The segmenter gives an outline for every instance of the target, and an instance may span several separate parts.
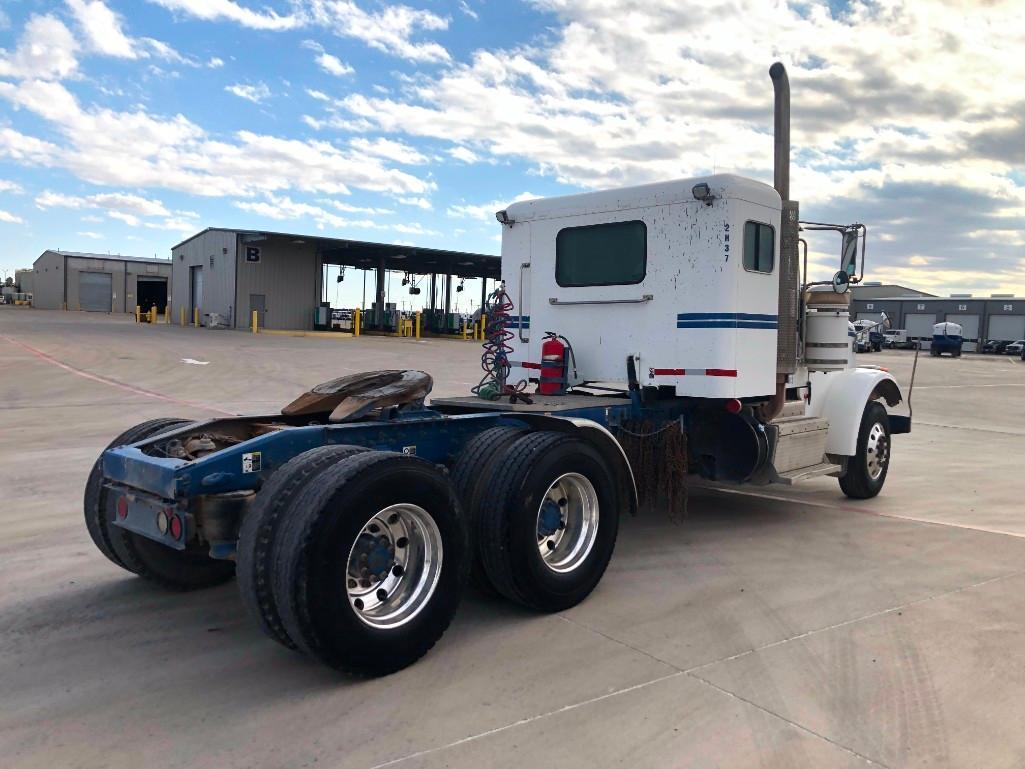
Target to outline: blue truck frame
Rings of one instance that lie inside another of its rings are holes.
[[[111,523],[181,551],[196,532],[190,503],[193,498],[257,491],[275,470],[299,454],[326,445],[355,445],[375,450],[414,454],[438,464],[451,464],[469,440],[482,431],[499,425],[537,427],[539,418],[584,419],[612,432],[629,420],[648,420],[660,425],[686,418],[688,407],[683,401],[673,398],[645,404],[636,390],[615,398],[595,396],[596,406],[586,405],[587,396],[558,396],[567,406],[520,413],[507,404],[475,401],[490,408],[474,409],[474,399],[468,398],[460,405],[384,409],[376,418],[352,422],[287,426],[238,443],[193,460],[156,456],[145,451],[146,447],[181,434],[205,432],[226,424],[281,422],[281,414],[218,419],[192,423],[130,445],[111,448],[103,453],[101,463],[105,486],[119,493],[107,496],[127,499],[127,508],[116,515],[109,510]],[[176,512],[184,523],[184,531],[177,537],[157,526],[156,514],[162,511],[169,516]],[[214,558],[232,558],[235,551],[233,543],[224,542],[210,549]]]

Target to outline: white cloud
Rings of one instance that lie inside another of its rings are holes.
[[[527,192],[523,192],[511,199],[503,200],[494,200],[488,203],[478,204],[461,204],[449,206],[446,214],[453,217],[484,220],[490,224],[495,221],[495,213],[505,208],[512,203],[526,200],[537,199],[539,196]]]
[[[466,15],[475,20],[477,20],[479,17],[477,12],[469,6],[466,0],[459,0],[459,10]]]
[[[265,30],[284,30],[293,29],[303,24],[303,17],[298,14],[279,14],[273,10],[255,11],[231,0],[149,0],[169,10],[188,14],[201,19],[210,21],[229,20],[250,28]]]
[[[8,180],[0,179],[0,192],[4,192],[14,194],[22,194],[24,191],[23,187],[18,183]]]
[[[109,211],[108,216],[113,219],[120,221],[132,227],[138,227],[141,223],[141,219],[134,215],[114,210],[116,211]]]
[[[378,50],[413,61],[424,62],[446,62],[450,60],[448,52],[436,42],[414,42],[412,37],[421,31],[434,31],[448,29],[448,20],[429,11],[416,9],[403,5],[391,5],[383,7],[379,12],[367,12],[350,0],[316,0],[310,6],[310,15],[314,22],[323,25],[338,35],[357,39]]]
[[[1,209],[0,210],[0,222],[16,224],[21,224],[25,222],[21,217]]]
[[[422,197],[398,197],[399,202],[403,204],[420,208],[424,210],[433,210],[433,205],[429,199]]]
[[[215,56],[210,58],[207,62],[206,66],[211,69],[216,69],[220,68],[224,66],[224,61],[220,58]]]
[[[77,68],[78,43],[66,26],[56,16],[31,16],[25,27],[17,47],[12,54],[0,49],[0,77],[33,78],[44,80],[61,79],[70,76]]]
[[[62,138],[58,145],[0,126],[0,156],[22,164],[64,168],[91,184],[137,188],[153,187],[177,190],[201,196],[243,196],[290,189],[325,194],[348,194],[351,187],[394,195],[422,195],[436,188],[433,182],[388,166],[381,158],[362,154],[319,140],[288,139],[242,130],[230,137],[209,137],[204,130],[181,115],[153,115],[140,108],[127,113],[101,108],[85,109],[61,84],[29,81],[16,85],[0,81],[0,97],[45,119]]]
[[[330,97],[326,94],[318,90],[312,89],[306,89],[306,93],[312,98],[321,101],[330,101]]]
[[[457,146],[448,150],[449,156],[464,163],[475,163],[480,160],[479,156],[469,149],[463,146]]]
[[[362,153],[391,160],[398,163],[409,165],[422,164],[428,162],[428,158],[411,146],[402,142],[381,138],[370,140],[361,137],[352,140],[350,144],[353,148]]]
[[[86,35],[91,47],[99,53],[120,58],[134,59],[139,57],[130,38],[122,31],[120,17],[108,8],[102,0],[66,0],[67,4]]]
[[[342,76],[350,74],[355,71],[352,67],[335,56],[326,52],[323,46],[318,42],[311,40],[306,40],[302,43],[302,47],[317,53],[315,60],[318,65],[323,70],[329,74],[336,76]]]
[[[260,82],[256,84],[236,84],[225,86],[224,90],[248,101],[258,104],[271,96],[270,90],[266,84]]]
[[[414,39],[421,33],[448,29],[448,20],[432,12],[403,5],[386,5],[378,11],[367,11],[351,0],[294,0],[291,13],[280,13],[271,9],[257,11],[230,0],[149,0],[167,9],[209,21],[230,20],[250,28],[266,30],[287,30],[314,25],[325,28],[338,36],[356,39],[377,50],[415,62],[447,62],[451,58],[446,49],[435,41],[421,41]],[[348,66],[326,53],[320,62],[323,67],[328,57],[342,66]]]
[[[87,238],[97,240],[103,239],[104,236],[94,231],[80,231],[76,233],[78,236]]]
[[[140,216],[166,216],[170,213],[161,201],[127,193],[102,193],[86,196],[75,196],[47,190],[35,198],[36,205],[43,209],[58,207],[78,209],[87,208],[103,209],[124,214],[136,214]]]
[[[393,210],[384,208],[356,206],[332,199],[320,199],[316,202],[329,206],[346,213],[360,213],[378,215],[395,214]]]

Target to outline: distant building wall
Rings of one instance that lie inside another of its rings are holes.
[[[64,300],[64,257],[52,251],[46,251],[35,260],[33,267],[33,306],[45,309],[62,309]]]
[[[110,274],[111,295],[109,312],[134,313],[137,294],[137,282],[139,278],[171,280],[171,262],[151,262],[121,258],[65,253],[47,250],[35,261],[31,275],[33,299],[33,306],[43,309],[60,309],[81,310],[80,279],[82,272]]]
[[[199,309],[204,321],[210,313],[217,313],[229,323],[233,323],[236,314],[235,299],[235,274],[237,233],[231,231],[207,230],[172,249],[172,278],[171,293],[172,318],[177,321],[180,317],[180,309],[185,308],[187,316],[192,314],[192,289],[193,267],[202,270],[202,302]]]
[[[314,310],[318,306],[321,293],[321,265],[314,245],[294,243],[277,239],[244,243],[241,237],[238,248],[237,297],[240,313],[236,327],[250,328],[253,295],[262,295],[265,299],[266,312],[262,321],[265,327],[273,329],[312,329]],[[259,261],[251,261],[246,257],[249,248],[259,248]]]

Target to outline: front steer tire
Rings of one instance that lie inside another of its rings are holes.
[[[242,601],[247,611],[266,635],[289,648],[295,648],[295,644],[284,629],[274,599],[270,575],[273,561],[273,543],[277,540],[279,527],[287,524],[289,519],[283,514],[296,495],[326,469],[350,456],[367,451],[364,447],[341,445],[317,447],[294,457],[275,471],[257,494],[251,510],[245,516],[239,532],[237,547],[237,579]]]
[[[389,452],[370,451],[347,458],[324,471],[293,498],[284,513],[290,524],[278,530],[272,578],[275,602],[286,633],[300,650],[331,667],[354,676],[384,676],[410,665],[430,650],[447,628],[457,608],[465,585],[469,563],[466,528],[458,499],[448,478],[434,465],[418,457]]]
[[[619,516],[615,473],[592,443],[575,435],[548,431],[533,432],[512,443],[498,462],[491,484],[492,502],[480,520],[479,546],[485,570],[496,589],[510,600],[540,611],[554,612],[568,609],[586,598],[600,581],[612,556],[618,532]],[[590,529],[572,522],[588,520]]]
[[[845,474],[838,479],[841,489],[846,496],[855,499],[869,499],[879,494],[886,480],[891,454],[891,439],[888,416],[884,407],[879,402],[873,401],[866,405],[859,429],[855,456],[849,458]]]

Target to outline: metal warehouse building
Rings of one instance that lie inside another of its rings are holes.
[[[173,276],[171,290],[172,315],[177,319],[182,308],[190,320],[197,311],[204,325],[214,313],[230,328],[250,328],[252,313],[257,312],[260,326],[272,329],[313,329],[316,310],[322,305],[325,264],[375,271],[374,312],[368,319],[371,327],[382,327],[385,299],[386,271],[398,271],[430,276],[429,307],[441,302],[447,315],[452,297],[452,278],[500,278],[500,260],[497,256],[277,232],[208,228],[172,247]]]
[[[944,320],[963,326],[964,351],[977,351],[984,340],[992,339],[1012,341],[1025,338],[1025,298],[996,294],[986,298],[963,294],[956,294],[949,297],[938,297],[927,295],[893,295],[891,286],[882,286],[883,291],[873,292],[871,286],[863,286],[851,302],[851,319],[878,319],[882,311],[890,318],[892,328],[906,329],[909,336],[922,342],[923,349],[928,349],[931,342],[933,325]],[[882,296],[871,296],[877,292]]]
[[[155,304],[160,312],[164,312],[168,299],[168,287],[171,277],[171,261],[162,259],[54,250],[46,250],[35,260],[32,273],[33,306],[44,309],[60,309],[123,313],[133,313],[138,304],[148,309]]]

